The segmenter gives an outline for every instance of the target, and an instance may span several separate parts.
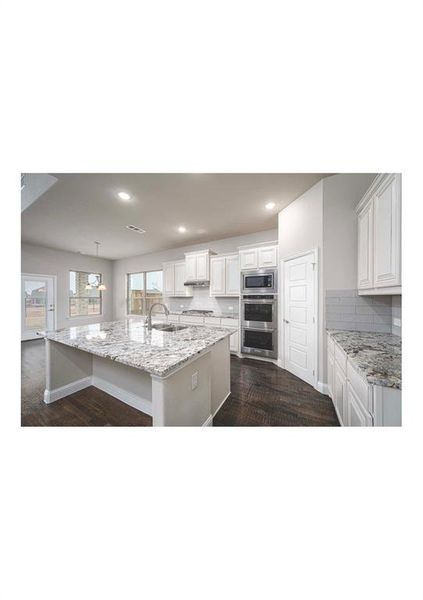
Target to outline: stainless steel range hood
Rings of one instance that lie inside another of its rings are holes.
[[[210,281],[206,281],[202,280],[198,281],[199,280],[191,280],[193,281],[188,281],[184,283],[184,286],[195,287],[209,287],[210,285]]]

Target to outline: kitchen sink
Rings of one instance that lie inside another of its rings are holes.
[[[187,326],[176,325],[165,323],[158,323],[152,325],[152,328],[158,330],[168,332],[174,332],[182,330],[187,328]]]

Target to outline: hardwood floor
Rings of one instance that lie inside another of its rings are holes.
[[[338,420],[330,399],[290,373],[266,362],[231,357],[231,395],[213,420],[213,426],[339,426]],[[43,340],[22,342],[22,395],[21,422],[22,426],[151,426],[153,419],[92,386],[49,405],[43,403],[43,395],[45,384],[45,357]]]

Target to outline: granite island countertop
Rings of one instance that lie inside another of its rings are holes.
[[[343,350],[356,368],[370,384],[393,388],[401,389],[401,337],[387,333],[378,333],[363,331],[328,330],[328,332]]]
[[[185,314],[181,311],[174,311],[170,310],[169,314],[173,315],[189,317],[192,316],[198,316],[220,318],[226,318],[239,319],[239,315],[238,313],[230,312],[213,312],[213,314],[200,315],[200,314]],[[155,313],[154,317],[155,316],[160,316],[160,313]]]
[[[185,362],[233,333],[231,328],[186,325],[181,331],[167,332],[154,329],[148,332],[143,319],[130,318],[124,320],[92,324],[53,331],[40,332],[46,339],[61,343],[144,371],[160,377],[165,377],[178,368]]]

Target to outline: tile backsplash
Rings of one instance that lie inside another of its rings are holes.
[[[392,297],[392,316],[393,320],[392,327],[392,333],[396,335],[401,335],[402,311],[402,295],[396,295]]]
[[[333,329],[367,331],[401,334],[401,327],[393,327],[394,309],[395,306],[393,300],[396,296],[359,296],[356,290],[327,290],[325,301],[326,328]],[[401,301],[399,301],[399,308],[401,305]],[[398,312],[398,307],[394,310]]]
[[[220,312],[238,314],[239,312],[239,297],[225,298],[210,297],[209,292],[209,288],[193,288],[193,297],[191,298],[186,297],[170,298],[165,298],[165,302],[171,311],[177,311],[193,309],[212,310],[218,313]]]

